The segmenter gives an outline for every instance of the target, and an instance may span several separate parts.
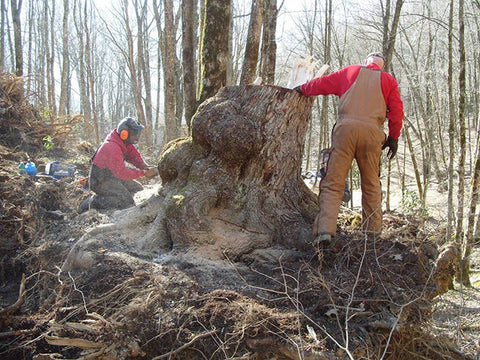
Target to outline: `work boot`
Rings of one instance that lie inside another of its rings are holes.
[[[332,235],[328,234],[320,234],[314,238],[312,245],[313,243],[313,246],[318,246],[322,243],[324,243],[329,244],[332,240]]]

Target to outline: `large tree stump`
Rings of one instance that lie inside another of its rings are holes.
[[[94,229],[77,242],[65,264],[65,269],[73,266],[88,267],[95,262],[95,249],[113,246],[117,249],[148,256],[165,254],[171,251],[212,259],[220,259],[226,256],[233,260],[256,249],[278,246],[301,249],[312,239],[311,230],[314,219],[318,211],[315,194],[308,189],[301,177],[301,168],[304,143],[313,100],[286,88],[266,86],[236,86],[222,88],[217,95],[204,102],[199,108],[192,121],[192,136],[175,140],[167,144],[159,160],[159,167],[162,183],[159,194],[140,206],[123,211],[124,216],[117,216],[114,224]]]
[[[164,187],[170,194],[165,214],[167,231],[173,247],[194,244],[205,246],[210,250],[226,251],[234,256],[259,248],[279,244],[289,247],[297,247],[311,239],[311,226],[318,209],[315,196],[305,185],[301,177],[301,168],[306,132],[311,115],[312,100],[288,89],[268,86],[236,86],[223,88],[218,94],[201,105],[192,121],[192,137],[176,140],[168,145],[161,156],[159,167]]]

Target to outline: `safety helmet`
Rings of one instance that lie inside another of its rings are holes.
[[[367,58],[374,57],[378,57],[384,60],[385,60],[385,59],[382,53],[380,52],[373,52],[369,54],[368,54],[366,58],[369,59]]]
[[[385,59],[382,53],[378,52],[373,52],[369,54],[368,54],[365,60],[365,64],[367,65],[371,63],[373,63],[377,65],[382,69],[384,68],[385,64]]]
[[[134,119],[130,117],[126,117],[120,121],[117,127],[117,132],[121,139],[121,140],[126,141],[129,139],[131,134],[136,134],[141,132],[144,128],[144,126]]]

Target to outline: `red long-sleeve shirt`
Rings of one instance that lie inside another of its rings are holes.
[[[104,169],[108,169],[112,172],[114,176],[122,180],[137,179],[145,174],[145,170],[142,170],[146,165],[144,160],[138,151],[135,145],[131,144],[126,145],[120,138],[115,128],[107,137],[96,153],[92,161],[97,167]],[[125,165],[125,161],[136,167],[138,169],[127,168]]]
[[[336,95],[340,97],[350,88],[356,79],[362,66],[360,65],[351,65],[325,76],[318,77],[304,84],[299,88],[304,96],[328,95]],[[389,120],[388,122],[389,132],[388,136],[396,140],[400,137],[404,114],[403,105],[399,91],[397,82],[392,75],[383,71],[381,73],[381,87],[383,95],[387,108],[386,116]],[[376,64],[372,63],[366,66],[368,69],[381,70]]]

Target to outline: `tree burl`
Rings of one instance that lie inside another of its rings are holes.
[[[301,177],[302,158],[307,127],[311,116],[312,98],[303,97],[294,91],[279,87],[250,85],[225,87],[201,105],[192,120],[192,136],[173,141],[166,146],[160,158],[159,169],[163,184],[161,193],[164,197],[166,237],[162,244],[172,248],[196,245],[227,253],[234,257],[258,248],[270,247],[278,244],[288,247],[301,247],[312,238],[311,227],[318,208],[315,194],[308,189]]]

